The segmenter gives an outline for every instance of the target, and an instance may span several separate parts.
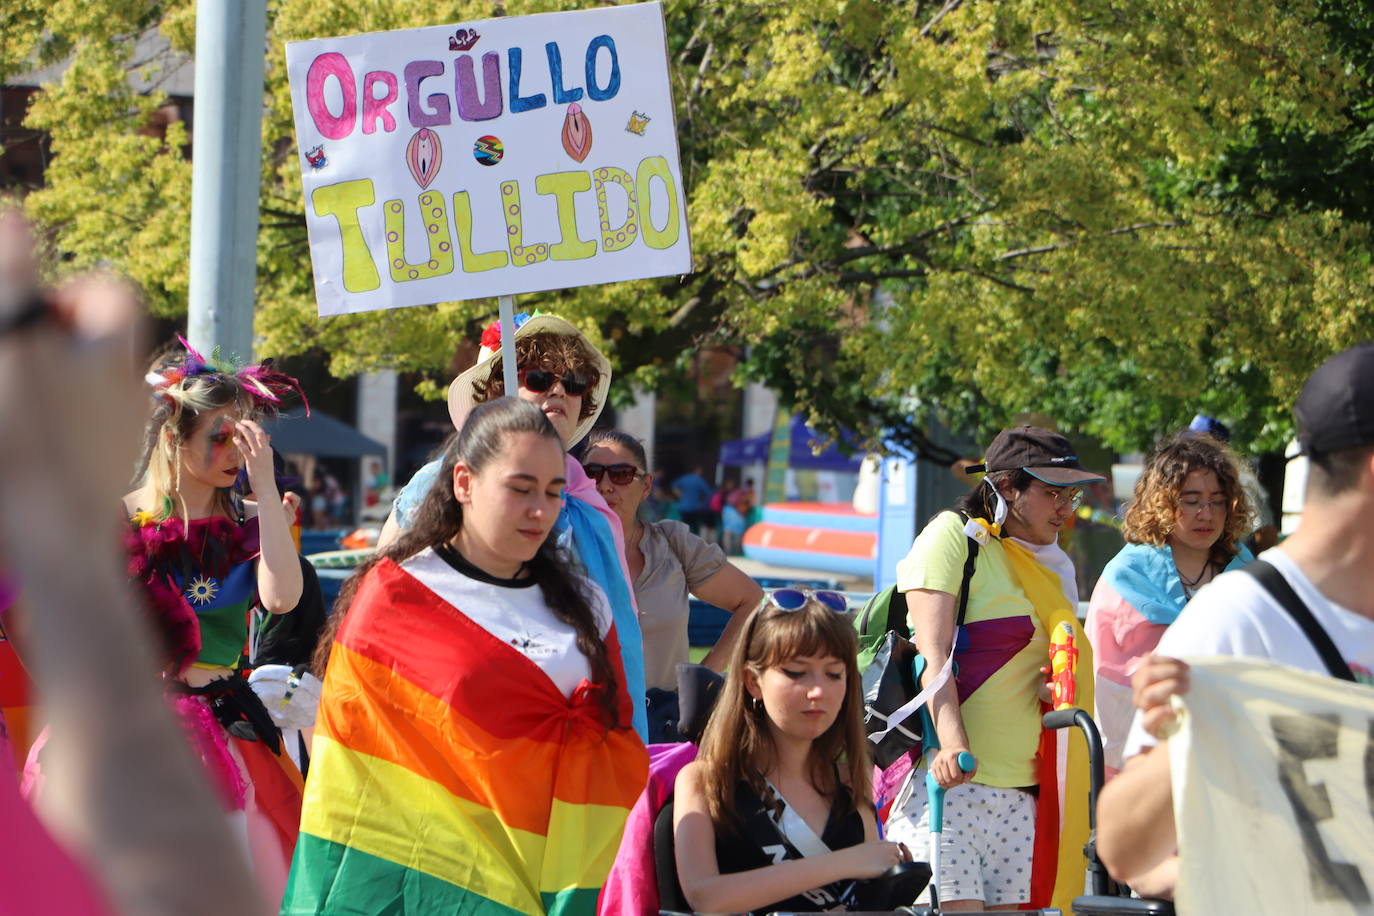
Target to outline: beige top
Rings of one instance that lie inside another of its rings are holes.
[[[644,524],[639,547],[644,556],[644,567],[633,582],[643,640],[646,687],[676,690],[676,664],[689,662],[688,628],[689,593],[711,578],[727,564],[727,558],[719,546],[708,543],[690,531],[687,525],[673,519]]]

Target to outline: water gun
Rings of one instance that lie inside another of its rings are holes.
[[[1049,651],[1051,670],[1050,682],[1052,694],[1052,706],[1055,711],[1075,706],[1076,692],[1076,682],[1075,678],[1078,658],[1075,629],[1073,625],[1067,622],[1059,622],[1051,632]]]

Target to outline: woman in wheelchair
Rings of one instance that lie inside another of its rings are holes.
[[[676,781],[673,832],[678,881],[687,903],[697,912],[822,911],[852,905],[857,879],[875,878],[911,857],[902,845],[879,840],[870,789],[870,762],[864,738],[856,637],[841,595],[781,589],[751,614],[732,653],[727,680],[703,736],[699,758],[681,771]]]

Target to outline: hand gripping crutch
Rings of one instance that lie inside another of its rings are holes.
[[[940,746],[932,714],[928,704],[921,708],[922,726],[922,746],[927,768],[925,777],[930,825],[928,859],[931,870],[930,895],[933,912],[938,912],[940,906],[939,891],[941,872],[941,854],[940,843],[943,830],[943,809],[946,789],[939,785],[930,767],[930,761]],[[958,767],[965,773],[973,772],[976,767],[976,758],[966,750],[957,756]],[[914,663],[916,683],[920,684],[925,660],[918,656]],[[953,664],[947,661],[947,667],[953,669]]]

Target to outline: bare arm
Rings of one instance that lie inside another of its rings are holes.
[[[274,509],[283,502],[275,481],[269,437],[256,422],[244,420],[237,423],[234,440],[244,456],[250,484],[261,506],[268,507],[266,512],[259,511],[260,552],[256,573],[258,595],[261,606],[270,613],[279,614],[291,611],[299,602],[303,586],[298,556],[284,510]]]
[[[956,597],[945,592],[925,589],[914,589],[905,593],[908,611],[908,621],[916,649],[927,661],[922,683],[928,685],[933,682],[944,662],[950,655],[956,633]],[[947,788],[969,781],[976,771],[965,773],[956,762],[960,753],[969,750],[967,737],[962,720],[955,681],[952,676],[934,696],[930,704],[941,749],[931,761],[931,771],[941,786]]]
[[[721,874],[715,852],[715,834],[700,784],[701,763],[692,762],[678,774],[675,788],[674,843],[679,882],[689,903],[696,912],[719,913],[748,911],[842,879],[875,877],[906,858],[899,844],[886,841],[867,842],[838,851],[730,874]],[[870,819],[865,821],[865,838],[877,832]]]
[[[1123,769],[1103,790],[1098,803],[1098,849],[1101,859],[1115,879],[1129,884],[1159,866],[1174,854],[1177,845],[1171,793],[1171,775],[1167,741],[1127,761]]]
[[[120,912],[172,916],[176,914],[263,913],[263,902],[202,771],[163,700],[147,631],[129,590],[117,515],[100,511],[118,498],[134,453],[145,395],[130,364],[135,303],[126,287],[90,280],[64,294],[63,314],[76,340],[47,323],[0,337],[0,428],[9,432],[0,439],[0,503],[0,551],[25,584],[28,614],[26,651],[53,735],[46,749],[42,815],[52,832],[93,871]],[[0,215],[0,263],[15,253],[15,226]],[[13,276],[0,276],[0,313],[12,288]]]
[[[1180,859],[1176,853],[1168,856],[1158,865],[1145,872],[1130,879],[1129,884],[1132,890],[1143,897],[1154,898],[1173,899],[1178,881]]]
[[[1098,804],[1098,851],[1114,878],[1129,883],[1137,880],[1143,885],[1159,885],[1161,865],[1166,868],[1177,847],[1172,801],[1171,771],[1166,739],[1153,748],[1128,760],[1123,769],[1104,789]],[[1172,696],[1186,694],[1190,686],[1189,668],[1184,662],[1163,656],[1150,655],[1132,677],[1133,698],[1145,730],[1159,739],[1173,726]],[[1151,887],[1158,894],[1162,889]]]
[[[764,597],[763,589],[750,577],[732,564],[727,563],[709,579],[694,591],[697,597],[730,612],[731,617],[716,644],[703,660],[704,664],[716,671],[723,672],[749,613],[761,603]]]

